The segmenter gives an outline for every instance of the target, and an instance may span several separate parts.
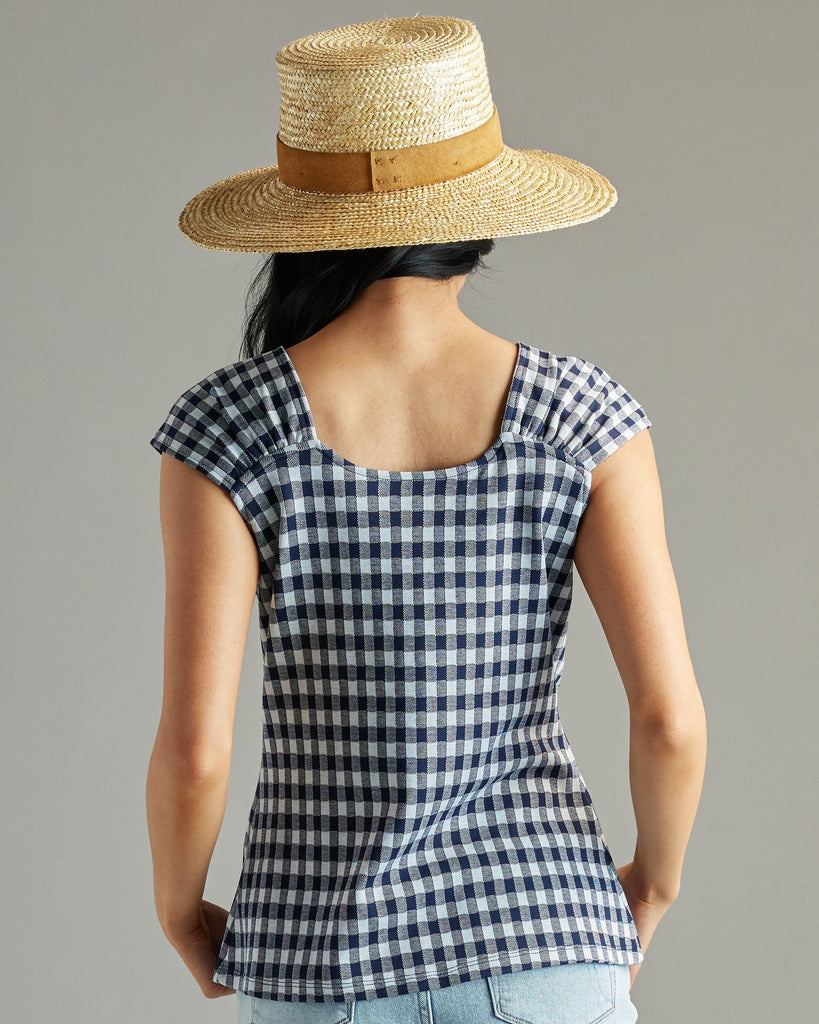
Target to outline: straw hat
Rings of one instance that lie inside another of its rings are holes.
[[[185,236],[204,248],[248,252],[291,252],[444,242],[535,233],[587,222],[606,213],[617,202],[616,190],[603,175],[574,159],[540,150],[511,148],[503,143],[498,112],[491,95],[482,41],[474,23],[459,18],[416,15],[364,22],[312,34],[289,43],[276,54],[281,100],[276,164],[235,174],[203,190],[185,205],[178,223]]]

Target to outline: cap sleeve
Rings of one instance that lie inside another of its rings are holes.
[[[150,439],[150,444],[156,451],[167,454],[201,472],[228,493],[236,505],[241,505],[235,492],[240,480],[249,467],[239,436],[238,424],[231,414],[229,404],[210,378],[206,378],[185,391],[176,401],[159,427]]]
[[[601,367],[580,357],[565,356],[559,358],[559,369],[552,407],[547,428],[547,441],[591,470],[642,429],[650,427],[651,422],[643,408],[632,394]]]

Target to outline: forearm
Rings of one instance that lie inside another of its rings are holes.
[[[645,899],[671,903],[676,897],[680,889],[683,861],[699,802],[704,778],[707,741],[705,717],[701,701],[674,731],[653,725],[631,724],[629,763],[631,792],[637,828],[637,839],[634,858],[635,876]]]
[[[146,807],[152,856],[155,908],[164,931],[169,934],[196,926],[208,870],[223,818],[226,805],[229,765],[222,762],[206,771],[192,768],[190,763],[163,747],[158,740],[153,750],[149,765],[146,788]]]

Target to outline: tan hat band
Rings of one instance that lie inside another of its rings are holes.
[[[276,135],[279,180],[292,187],[309,191],[340,193],[362,193],[403,189],[433,184],[457,178],[488,164],[504,151],[497,109],[493,104],[493,115],[476,128],[449,139],[397,149],[356,152],[321,152],[289,147]]]

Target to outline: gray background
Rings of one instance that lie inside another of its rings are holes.
[[[681,894],[656,931],[631,994],[645,1022],[804,1020],[815,1003],[816,924],[815,645],[817,106],[817,9],[813,3],[691,0],[684,4],[605,2],[449,3],[436,9],[363,3],[105,2],[5,4],[3,55],[4,296],[4,660],[2,757],[4,846],[2,956],[4,1017],[13,1021],[224,1022],[235,1020],[235,999],[205,1000],[154,917],[143,787],[161,703],[163,567],[158,515],[159,459],[147,442],[180,391],[238,355],[245,288],[261,256],[206,251],[191,244],[175,226],[180,208],[200,189],[233,172],[274,163],[279,98],[274,52],[296,37],[342,24],[416,13],[462,16],[478,24],[506,144],[567,154],[600,170],[618,187],[619,203],[605,218],[572,229],[498,240],[492,268],[460,293],[466,313],[493,333],[599,362],[639,397],[650,416],[691,653],[708,714],[709,754],[704,793],[686,858]],[[635,832],[627,779],[627,703],[601,630],[578,578],[561,703],[564,721],[618,865],[631,859]],[[205,896],[228,907],[239,875],[242,838],[258,770],[261,658],[253,624],[238,709],[228,809]]]

